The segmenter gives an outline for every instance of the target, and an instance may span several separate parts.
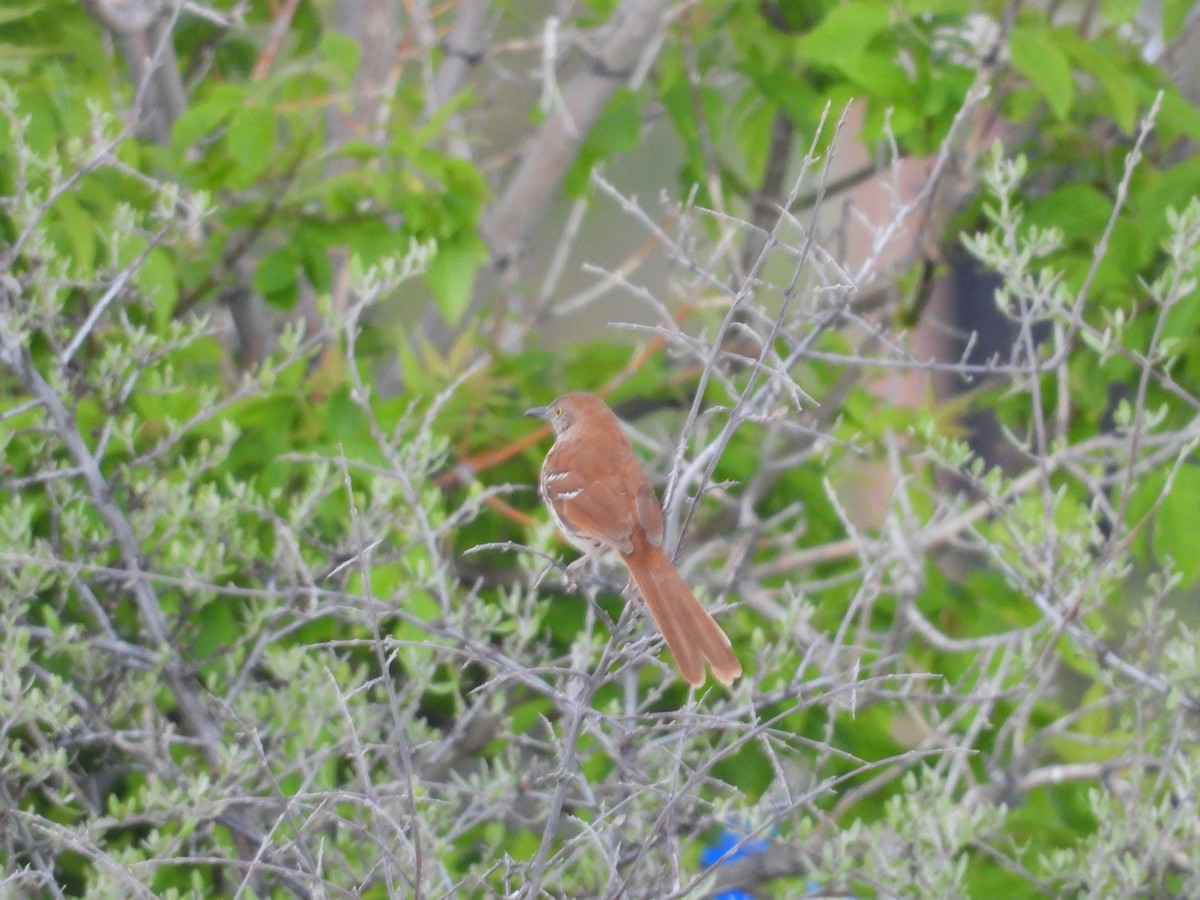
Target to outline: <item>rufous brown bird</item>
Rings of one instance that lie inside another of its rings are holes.
[[[528,410],[524,415],[547,420],[557,437],[545,459],[539,479],[539,491],[560,530],[585,556],[568,567],[570,572],[605,551],[613,552],[627,568],[686,681],[695,686],[704,684],[706,659],[718,681],[729,686],[743,671],[726,634],[698,601],[663,548],[663,521],[660,503],[615,415],[600,398],[590,393],[576,392],[563,395],[548,406]]]

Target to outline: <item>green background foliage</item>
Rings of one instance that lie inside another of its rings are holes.
[[[447,44],[411,50],[368,128],[355,109],[365,50],[323,5],[299,3],[269,58],[275,5],[213,3],[210,17],[182,13],[169,32],[187,101],[163,142],[139,134],[119,43],[76,2],[45,0],[0,9],[0,886],[27,896],[697,896],[731,886],[795,897],[810,887],[857,896],[1190,896],[1198,893],[1196,555],[1200,181],[1200,119],[1186,89],[1130,39],[1136,4],[1103,3],[1089,31],[1040,7],[960,2],[698,2],[662,23],[661,51],[638,82],[621,81],[559,185],[571,201],[590,205],[650,134],[672,153],[669,215],[650,217],[632,200],[605,229],[672,221],[652,236],[672,262],[657,333],[579,329],[544,343],[534,302],[543,271],[503,272],[483,234],[508,161],[454,149],[502,142],[483,122],[494,103],[525,140],[554,110],[494,95],[483,77],[436,105],[421,67],[444,64]],[[567,389],[601,390],[634,431],[682,548],[678,563],[730,635],[747,675],[730,690],[685,687],[617,572],[601,569],[570,593],[557,561],[569,558],[530,489],[548,442],[520,412]],[[828,159],[851,145],[869,151],[849,185],[908,160],[931,159],[957,180],[917,247],[876,282],[827,264],[806,242],[836,245],[818,222]],[[915,272],[986,272],[1009,342],[991,360],[946,362],[957,388],[893,403],[885,379],[937,368],[907,344],[911,325],[934,320]],[[786,131],[796,204],[775,195],[766,224],[750,221]],[[248,294],[263,300],[270,347],[240,347],[230,311]],[[713,247],[775,229],[753,280]],[[558,26],[595,38],[618,4],[591,4]],[[761,852],[706,870],[700,855],[723,835]],[[535,14],[499,3],[491,11],[502,34],[521,29]],[[1165,41],[1185,33],[1187,3],[1162,3]],[[982,66],[965,21],[993,29]],[[969,424],[984,414],[999,437],[983,448]],[[1003,142],[975,141],[990,117],[1004,121]],[[858,130],[836,124],[853,102],[862,114]],[[443,37],[455,8],[432,22]]]

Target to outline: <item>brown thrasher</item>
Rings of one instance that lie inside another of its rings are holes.
[[[556,442],[546,456],[540,475],[539,490],[561,532],[586,555],[569,567],[569,573],[604,551],[613,551],[628,570],[676,661],[681,674],[691,685],[700,686],[705,682],[705,660],[709,661],[716,679],[727,686],[743,672],[724,632],[693,594],[662,547],[663,529],[662,510],[656,495],[615,415],[600,398],[590,393],[574,392],[562,396],[548,406],[528,410],[524,415],[546,419],[556,433]]]

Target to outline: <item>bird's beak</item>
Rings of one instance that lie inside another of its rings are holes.
[[[549,408],[545,406],[528,409],[523,415],[525,417],[532,417],[539,418],[544,420],[549,418]]]

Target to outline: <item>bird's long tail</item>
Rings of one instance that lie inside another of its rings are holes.
[[[699,686],[705,682],[705,660],[711,666],[715,679],[728,686],[742,673],[742,668],[733,651],[729,639],[717,623],[698,601],[661,547],[643,546],[624,559],[632,577],[665,641],[672,652],[682,676],[692,685]]]

